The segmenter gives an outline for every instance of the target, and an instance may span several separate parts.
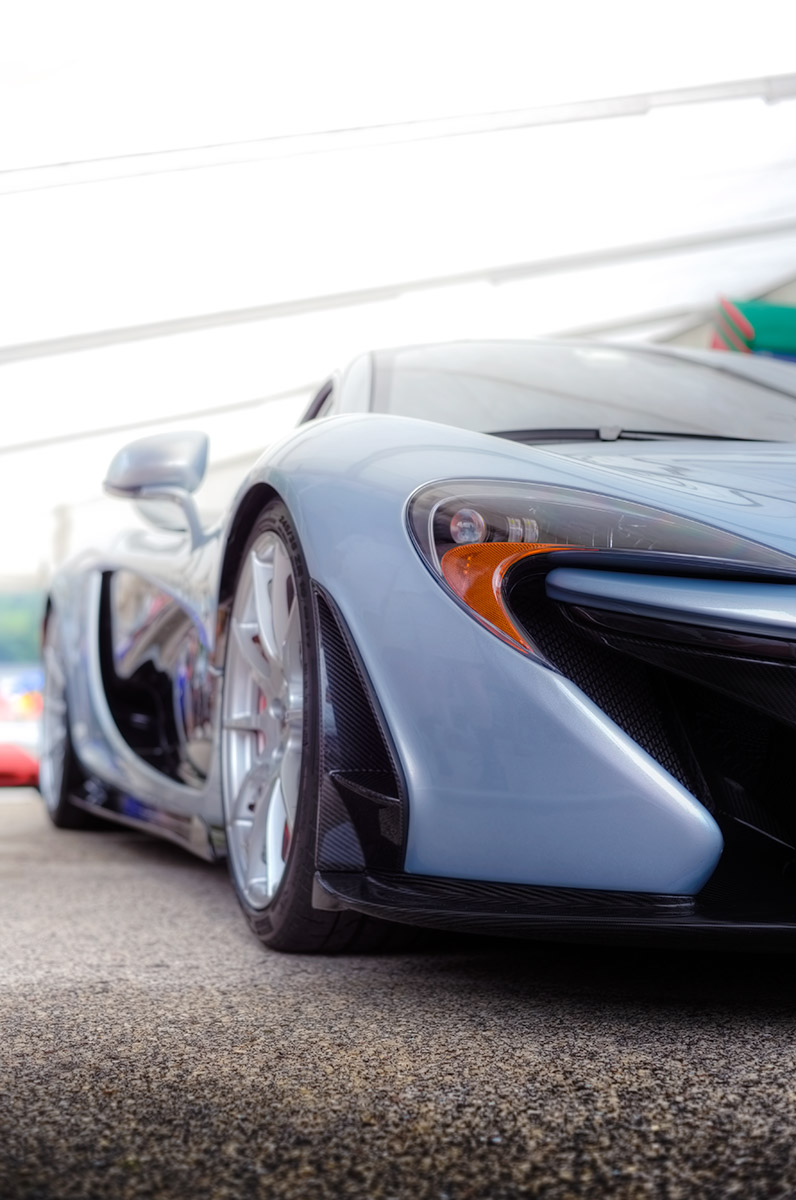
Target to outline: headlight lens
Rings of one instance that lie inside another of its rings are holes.
[[[530,654],[533,650],[503,604],[503,582],[509,568],[526,557],[566,550],[631,552],[637,568],[645,553],[705,558],[722,562],[796,573],[796,558],[696,521],[635,503],[572,489],[529,484],[468,481],[450,481],[425,487],[411,499],[408,520],[416,544],[433,571],[474,614],[497,635]]]

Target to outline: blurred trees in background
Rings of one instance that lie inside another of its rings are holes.
[[[39,661],[40,655],[41,626],[43,617],[45,597],[40,591],[13,593],[0,593],[0,663],[34,663]]]

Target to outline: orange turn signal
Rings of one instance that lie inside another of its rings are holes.
[[[503,604],[501,591],[503,579],[509,567],[526,557],[555,550],[572,549],[559,544],[494,542],[488,543],[463,544],[446,551],[441,560],[441,571],[446,581],[456,594],[477,614],[508,639],[519,645],[527,652],[533,653],[532,647],[511,620]]]

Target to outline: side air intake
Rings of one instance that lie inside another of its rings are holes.
[[[350,636],[331,599],[319,589],[315,591],[315,609],[320,648],[320,786],[316,862],[320,871],[399,870],[403,867],[406,816],[405,790],[395,754],[391,749],[376,702]]]

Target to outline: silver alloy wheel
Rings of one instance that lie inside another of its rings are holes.
[[[296,816],[301,775],[304,697],[301,620],[295,579],[288,550],[277,533],[265,532],[252,544],[242,568],[230,618],[222,706],[222,780],[228,852],[236,884],[251,908],[263,909],[271,902],[285,873]]]
[[[44,672],[43,706],[41,729],[41,749],[39,767],[39,789],[48,810],[53,814],[60,803],[64,780],[68,747],[66,683],[66,672],[58,635],[58,628],[55,616],[51,615],[48,621],[43,648]]]

